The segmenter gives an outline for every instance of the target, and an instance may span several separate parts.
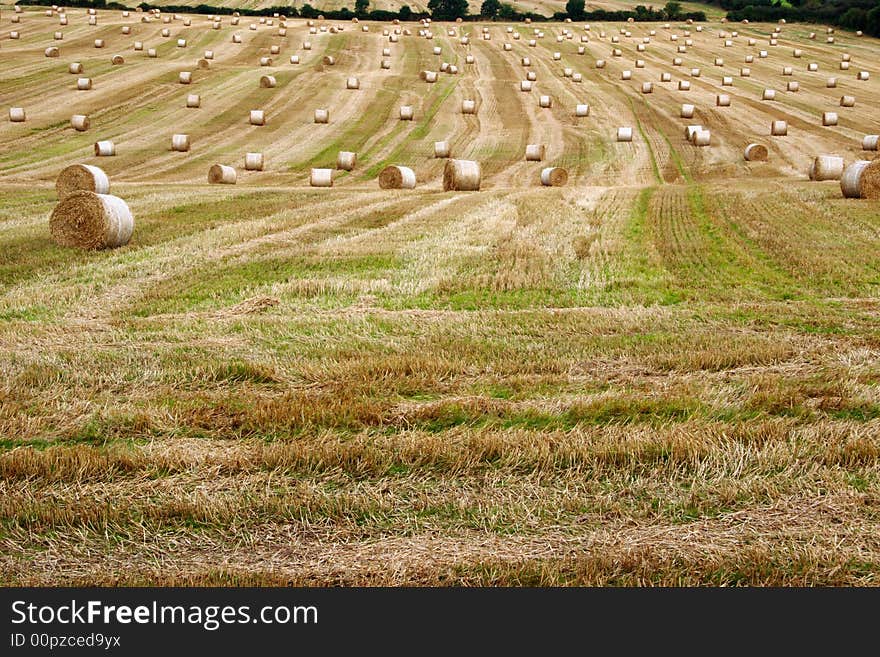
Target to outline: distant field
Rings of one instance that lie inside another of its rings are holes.
[[[535,48],[527,45],[533,26],[511,26],[524,36],[504,52],[507,25],[491,24],[489,41],[475,38],[483,25],[435,25],[433,41],[407,35],[391,45],[378,24],[310,35],[304,21],[249,30],[250,19],[212,31],[203,15],[186,28],[103,11],[95,28],[73,9],[68,27],[32,10],[14,27],[5,8],[0,16],[0,579],[5,584],[634,584],[877,585],[880,577],[880,204],[842,199],[838,183],[809,183],[805,171],[816,153],[862,158],[861,136],[880,132],[880,42],[838,32],[834,45],[806,38],[813,27],[787,24],[776,47],[766,46],[772,25],[741,25],[730,48],[717,36],[733,27],[711,22],[672,66],[685,26],[593,24],[584,45],[582,25],[546,24]],[[53,244],[47,227],[57,172],[74,161],[102,166],[137,218],[132,243],[113,251],[77,252]],[[443,192],[432,142],[449,139],[455,156],[483,163],[482,192]],[[328,189],[308,188],[309,167],[333,166],[338,150],[357,151],[359,165]],[[414,191],[381,191],[375,176],[389,162],[413,167],[420,185]],[[205,175],[213,162],[239,168],[237,186],[208,186]],[[565,188],[541,188],[538,172],[547,165],[564,166],[571,176]],[[695,148],[681,134],[690,122],[711,128],[712,146]],[[443,61],[462,69],[430,86],[417,75]],[[746,163],[741,150],[755,140],[770,148],[769,163]],[[265,153],[266,172],[242,171],[247,151]],[[72,61],[81,61],[94,89],[76,92]],[[89,113],[93,127],[81,134],[67,127],[71,113]],[[523,161],[529,142],[548,146],[544,164]],[[95,158],[92,143],[114,139],[118,156]],[[173,133],[190,134],[191,153],[170,152]],[[745,55],[762,49],[770,55],[749,65],[752,77],[739,77]],[[633,35],[620,38],[623,57],[612,57],[610,40],[623,26]],[[248,126],[249,109],[266,110],[267,126]],[[788,121],[788,137],[768,136],[774,119]],[[134,39],[159,50],[155,60],[131,49]],[[618,126],[634,127],[634,143],[615,142]],[[275,43],[282,49],[270,68],[257,65]],[[694,121],[678,118],[682,101],[698,106]],[[821,112],[839,111],[840,125],[822,128]],[[11,106],[26,108],[26,124],[6,120]],[[205,49],[215,51],[211,70],[195,69]],[[537,73],[532,93],[518,91],[528,69]],[[311,122],[318,107],[331,110],[329,126]],[[414,105],[415,121],[398,121],[401,104]],[[460,114],[462,99],[477,100],[477,115]],[[590,103],[590,117],[574,118],[575,103]],[[384,47],[391,48],[391,70],[378,68]],[[765,86],[779,91],[776,103],[759,100]],[[201,109],[184,108],[190,93],[201,94]],[[276,89],[258,87],[265,73],[277,76]],[[719,92],[731,94],[731,108],[714,106]],[[844,93],[857,96],[855,108],[837,106]],[[584,75],[580,85],[562,74],[565,66]],[[183,70],[195,72],[192,86],[176,83]],[[360,91],[344,89],[349,75],[360,77]],[[554,98],[551,110],[537,107],[540,93]],[[838,71],[843,52],[852,56],[851,70]],[[656,29],[644,53],[635,46]],[[567,26],[577,38],[555,41]]]

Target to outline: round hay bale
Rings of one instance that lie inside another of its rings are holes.
[[[772,101],[776,99],[776,91],[772,89],[764,89],[762,95],[762,100],[768,101]]]
[[[863,170],[860,177],[860,197],[864,199],[875,200],[880,200],[880,159],[875,159],[866,166]]]
[[[787,136],[787,122],[782,120],[774,120],[771,124],[771,130],[770,132],[771,136]]]
[[[827,79],[826,84],[826,88],[836,88],[837,86],[837,78],[833,77],[831,77]]]
[[[575,117],[588,117],[590,113],[590,106],[587,104],[577,104],[575,108]]]
[[[606,65],[606,61],[602,59],[596,60],[595,65],[597,69],[604,69]]]
[[[525,157],[526,161],[536,161],[538,162],[543,161],[545,154],[545,146],[542,144],[527,144],[525,152]]]
[[[270,55],[276,55],[280,54],[280,46],[276,45],[272,45],[271,47],[270,45]]]
[[[218,164],[214,164],[209,168],[208,175],[208,182],[211,184],[235,184],[237,179],[237,174],[234,168],[226,165]]]
[[[238,44],[242,44],[242,39],[240,35],[238,34],[233,34],[232,37],[232,43]]]
[[[250,125],[257,126],[264,126],[266,122],[265,116],[265,112],[262,110],[251,110],[249,114],[249,121]]]
[[[695,134],[704,129],[702,125],[690,125],[685,127],[684,136],[686,141],[691,142],[693,141]]]
[[[188,152],[190,149],[190,139],[188,135],[184,134],[172,134],[171,150],[177,152]]]
[[[865,170],[872,162],[865,160],[857,160],[845,168],[840,180],[841,190],[844,198],[862,198],[862,177]]]
[[[644,94],[649,94],[653,93],[653,83],[651,82],[643,82],[642,85],[641,92]]]
[[[384,70],[389,70],[391,67],[391,61],[386,59],[382,59],[380,64],[380,68]]]
[[[351,90],[356,90],[360,88],[359,79],[356,77],[348,77],[346,81],[346,89]]]
[[[324,168],[312,168],[310,171],[310,177],[309,182],[311,187],[332,187],[333,183],[333,170]]]
[[[83,70],[82,64],[78,62],[71,62],[68,67],[68,72],[71,74],[82,74]]]
[[[548,167],[543,169],[542,169],[540,177],[542,186],[564,186],[568,180],[568,173],[564,168],[558,167]]]
[[[76,192],[87,191],[99,194],[108,194],[110,190],[109,178],[103,170],[96,166],[84,164],[74,164],[63,169],[57,177],[55,188],[59,199],[63,199]]]
[[[200,108],[200,96],[197,94],[188,94],[186,102],[186,108]]]
[[[810,72],[818,72],[819,68],[819,67],[818,63],[809,63],[807,69]]]
[[[133,50],[136,51],[143,51],[143,42],[139,41],[135,41],[133,45]]]
[[[520,88],[521,92],[531,92],[533,87],[532,81],[526,80],[522,80],[520,83]]]
[[[692,104],[682,104],[680,112],[680,118],[693,118],[695,111],[695,106]]]
[[[52,46],[54,47],[49,47],[45,49],[44,53],[46,57],[50,58],[59,57],[60,53],[59,48]]]
[[[338,152],[336,168],[340,170],[351,171],[356,167],[357,155],[355,152],[343,151]]]
[[[90,121],[87,115],[73,115],[70,122],[73,129],[79,132],[87,131],[90,126]]]
[[[450,144],[446,141],[438,141],[434,143],[434,158],[449,158],[451,154]]]
[[[405,121],[413,121],[414,112],[413,107],[409,105],[402,105],[399,110],[399,116],[400,120]]]
[[[799,90],[799,83],[796,81],[791,81],[787,83],[787,91],[790,92],[798,92]]]
[[[188,85],[192,83],[192,73],[188,71],[183,71],[179,73],[178,80],[180,84]]]
[[[260,78],[259,84],[261,88],[275,88],[277,83],[276,78],[270,75],[265,75]]]
[[[856,100],[854,96],[845,95],[840,98],[840,106],[842,107],[851,108],[855,106]]]
[[[102,39],[96,39],[94,42],[94,47],[98,49],[104,48],[105,44],[104,40]]]
[[[810,180],[817,181],[840,180],[845,167],[843,158],[838,156],[828,155],[819,155],[812,160],[811,165],[808,172]]]
[[[731,104],[731,97],[727,94],[716,94],[716,107],[729,107]]]
[[[838,114],[835,112],[823,112],[822,119],[822,125],[826,127],[838,125]]]
[[[206,70],[210,69],[210,65],[211,65],[209,60],[202,58],[204,59],[199,59],[197,63],[197,68],[201,70]]]
[[[297,55],[291,55],[289,60],[291,64],[299,64],[300,62],[300,57]]]
[[[107,140],[103,140],[95,143],[94,146],[94,153],[96,157],[107,157],[116,155],[116,151],[114,142]]]
[[[535,72],[533,71],[528,71],[526,75],[527,80],[532,82],[536,81],[537,76]]]
[[[630,127],[619,127],[617,131],[617,142],[632,142],[633,138],[633,129]]]
[[[857,80],[862,81],[868,81],[870,77],[870,75],[868,71],[860,71],[857,75]]]
[[[466,99],[462,100],[461,107],[461,114],[476,114],[476,103],[474,100]]]
[[[82,91],[87,90],[92,90],[92,82],[91,78],[84,77],[77,79],[77,89]]]
[[[841,62],[840,61],[839,68],[841,70],[849,70],[850,66],[850,62],[845,60]]]
[[[621,79],[624,80],[630,80],[632,77],[632,72],[629,70],[623,70],[621,73]]]
[[[481,167],[479,163],[475,161],[454,159],[448,159],[444,168],[443,183],[443,187],[445,191],[479,191],[481,184]]]
[[[13,107],[9,109],[9,118],[10,122],[26,122],[26,113],[24,108],[17,107]]]
[[[878,144],[880,144],[880,136],[876,135],[867,135],[863,137],[862,144],[862,150],[867,151],[878,151]]]
[[[755,143],[751,143],[745,148],[744,155],[746,161],[767,161],[769,154],[768,149],[763,145]]]
[[[123,65],[125,62],[124,57],[120,55],[114,55],[111,59],[111,64],[114,65]]]
[[[245,170],[250,171],[263,171],[264,167],[264,158],[263,153],[248,152],[245,156]]]
[[[539,107],[544,108],[552,108],[552,98],[548,95],[541,95],[539,98]]]
[[[180,48],[186,48],[188,42],[184,39],[178,39],[177,42],[177,47]]]
[[[409,167],[395,165],[391,165],[383,169],[378,176],[378,183],[381,189],[413,189],[416,185],[416,177],[414,172]]]
[[[54,34],[54,40],[63,40],[63,32],[57,31]]]
[[[302,43],[302,49],[305,50],[310,50],[312,49],[312,45],[310,41],[306,41]]]
[[[213,50],[205,50],[203,56],[205,60],[213,60],[214,58],[214,54]]]
[[[265,67],[272,66],[273,64],[273,60],[269,57],[265,57],[265,56],[260,58],[259,63],[260,67]]]
[[[329,110],[325,109],[316,109],[314,113],[314,122],[318,124],[325,124],[329,123]]]
[[[678,84],[678,90],[681,91],[688,91],[691,89],[691,85],[689,81],[685,80],[680,80]]]
[[[698,147],[706,147],[711,145],[711,131],[703,129],[695,133],[693,140],[693,144]]]
[[[56,206],[51,215],[49,223],[50,234],[55,242],[62,246],[90,249],[114,248],[128,244],[134,229],[134,219],[130,210],[125,201],[115,196],[87,191],[76,191],[62,199]]]

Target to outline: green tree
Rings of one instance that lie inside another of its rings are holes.
[[[484,0],[481,6],[480,13],[481,16],[493,19],[498,15],[501,9],[501,5],[500,0]]]
[[[665,6],[663,11],[667,18],[674,19],[680,16],[682,8],[680,2],[670,1]]]
[[[499,17],[503,20],[507,21],[516,20],[518,19],[517,11],[515,9],[511,4],[507,3],[502,3],[499,13]]]
[[[369,0],[355,0],[355,14],[358,16],[363,16],[367,13],[369,6]]]
[[[565,8],[567,16],[574,21],[584,20],[585,15],[585,0],[567,0]]]
[[[412,11],[409,5],[403,5],[399,11],[399,19],[402,21],[409,21],[412,15]]]
[[[468,12],[468,4],[467,0],[429,0],[428,7],[433,19],[444,21],[452,21],[459,17],[463,18],[467,16]]]

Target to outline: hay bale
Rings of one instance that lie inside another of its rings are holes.
[[[211,184],[235,184],[237,179],[237,174],[234,168],[226,165],[218,164],[214,164],[209,168],[208,175],[208,182]]]
[[[211,65],[209,60],[205,59],[202,58],[197,61],[197,68],[201,70],[209,70]]]
[[[621,79],[624,80],[630,80],[632,77],[632,72],[629,70],[623,70],[621,73]]]
[[[876,135],[867,135],[863,137],[862,144],[862,150],[867,151],[878,151],[878,143],[880,143],[880,136]]]
[[[577,104],[575,108],[575,117],[588,117],[590,113],[590,106],[587,104]]]
[[[649,94],[653,93],[653,83],[651,82],[644,82],[643,81],[641,90],[642,94]]]
[[[692,104],[682,104],[680,112],[680,118],[693,118],[695,111],[695,106]]]
[[[310,41],[306,41],[302,43],[302,49],[305,50],[310,50],[312,49],[312,45]]]
[[[709,130],[703,129],[699,129],[694,135],[692,142],[694,146],[701,147],[706,147],[711,145],[711,134]]]
[[[696,133],[703,129],[703,125],[690,125],[685,127],[684,136],[686,141],[692,142]]]
[[[190,149],[190,139],[188,135],[184,134],[172,134],[171,150],[177,152],[188,152]]]
[[[45,49],[44,53],[45,57],[52,58],[59,57],[60,53],[59,48],[52,46],[54,47],[49,47]]]
[[[260,58],[259,63],[260,67],[265,67],[272,66],[273,64],[273,60],[269,57],[264,56]]]
[[[340,170],[351,171],[356,167],[357,155],[355,152],[343,151],[338,152],[336,168]]]
[[[727,94],[716,94],[716,107],[729,107],[731,104],[731,97]]]
[[[809,179],[813,181],[817,181],[840,180],[844,170],[844,158],[832,155],[819,155],[812,160],[809,170]]]
[[[545,153],[545,146],[542,144],[527,144],[525,152],[525,157],[526,161],[536,161],[538,162],[543,161]]]
[[[606,61],[602,59],[597,59],[595,65],[597,69],[604,69],[606,66]]]
[[[463,99],[461,105],[461,114],[476,114],[476,101],[469,99]]]
[[[133,45],[133,50],[136,51],[143,51],[143,42],[139,41],[135,41]]]
[[[57,31],[56,31],[53,36],[54,40],[63,40],[63,32]]]
[[[862,81],[868,81],[870,77],[870,75],[868,71],[860,71],[857,75],[857,80]]]
[[[277,83],[276,78],[270,75],[261,76],[259,83],[261,88],[275,88]]]
[[[434,158],[449,158],[451,154],[450,144],[446,141],[438,141],[434,143]]]
[[[87,131],[90,126],[90,121],[87,115],[73,115],[70,122],[73,129],[79,132]]]
[[[633,138],[633,131],[632,127],[619,127],[617,131],[617,135],[616,140],[619,142],[632,142]]]
[[[103,140],[95,143],[94,146],[94,153],[96,157],[107,157],[116,155],[116,151],[114,142],[107,140]]]
[[[249,114],[249,124],[255,126],[264,126],[266,122],[265,113],[263,110],[251,110]]]
[[[63,198],[56,206],[52,213],[49,223],[50,233],[54,241],[62,246],[89,249],[115,248],[127,244],[131,237],[134,229],[134,218],[126,202],[116,196],[88,191],[77,191]]]
[[[383,169],[378,176],[378,182],[381,189],[413,189],[416,185],[416,177],[414,172],[410,168],[396,165],[392,165]]]
[[[531,92],[533,87],[532,81],[526,80],[522,80],[520,83],[520,88],[521,92]]]
[[[346,89],[351,90],[357,90],[360,86],[358,77],[348,77],[346,81]]]
[[[527,80],[532,82],[536,81],[537,75],[534,71],[528,71],[526,75]]]
[[[71,74],[82,74],[83,70],[82,64],[78,62],[71,62],[68,67],[68,72]]]
[[[444,170],[443,181],[443,186],[445,191],[479,191],[481,184],[481,167],[479,163],[475,161],[455,159],[449,159],[446,163]]]
[[[751,143],[745,148],[744,155],[746,161],[767,161],[769,154],[768,149],[763,145],[755,143]]]
[[[844,198],[863,198],[862,193],[862,179],[865,169],[873,162],[865,160],[857,160],[845,168],[840,180],[841,190]]]
[[[114,65],[123,65],[125,62],[124,57],[120,55],[114,55],[111,59],[111,64]]]
[[[539,98],[539,107],[544,108],[552,108],[552,98],[548,95],[541,95]]]
[[[826,88],[836,88],[837,86],[837,78],[833,77],[831,77],[827,79],[826,84]]]
[[[405,121],[413,121],[414,112],[413,107],[409,105],[404,105],[399,108],[399,116],[400,120]]]
[[[769,101],[774,101],[776,98],[776,91],[772,89],[764,89],[762,95],[762,100]]]
[[[76,192],[87,191],[99,194],[108,194],[110,190],[109,178],[103,170],[96,166],[84,164],[74,164],[63,169],[57,177],[55,187],[59,199],[63,199]]]
[[[840,106],[842,107],[851,108],[855,106],[856,100],[854,96],[845,95],[840,98]]]
[[[289,60],[291,64],[299,64],[300,62],[300,57],[297,55],[291,55]]]
[[[240,35],[238,34],[233,34],[232,37],[232,43],[238,44],[242,44],[242,39]]]
[[[95,39],[94,43],[94,47],[98,49],[100,49],[105,47],[105,43],[103,39]]]
[[[542,169],[540,178],[542,186],[564,186],[568,180],[568,175],[566,169],[559,167],[548,167],[543,169]]]
[[[92,79],[87,77],[77,78],[77,84],[76,86],[77,90],[92,90]]]
[[[823,112],[822,119],[822,125],[826,127],[838,125],[838,114],[835,112]]]
[[[689,81],[684,80],[680,80],[678,84],[678,90],[681,91],[689,91],[691,87],[691,85]]]
[[[9,109],[9,118],[10,122],[26,122],[26,113],[24,108],[17,107],[13,107]]]
[[[263,171],[264,167],[264,158],[263,153],[247,152],[245,156],[245,170],[250,171]]]
[[[314,113],[314,122],[318,124],[325,124],[329,123],[329,110],[325,109],[316,109]]]
[[[178,39],[177,42],[177,47],[180,48],[186,48],[188,42],[184,39]]]
[[[188,94],[186,102],[186,108],[200,108],[200,96],[197,94]]]
[[[771,136],[787,136],[787,122],[783,120],[774,120],[771,124],[771,130],[770,132]]]
[[[311,187],[332,187],[333,183],[333,170],[325,168],[312,168],[310,171],[310,175],[309,182]]]

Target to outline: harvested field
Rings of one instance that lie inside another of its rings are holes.
[[[190,27],[99,10],[98,26],[89,26],[85,9],[69,9],[63,41],[53,39],[59,20],[27,7],[12,41],[6,7],[0,14],[0,582],[9,585],[337,585],[877,585],[880,569],[880,201],[842,198],[839,181],[810,182],[807,171],[818,154],[872,160],[862,137],[880,133],[880,42],[837,30],[834,45],[808,39],[810,26],[785,24],[774,47],[766,45],[774,25],[708,23],[682,54],[685,24],[628,23],[632,36],[610,44],[622,25],[592,23],[588,44],[581,24],[545,23],[534,48],[532,25],[516,24],[510,51],[505,24],[454,24],[435,24],[432,41],[411,34],[391,44],[379,24],[311,35],[303,19],[256,30],[192,14]],[[100,166],[135,218],[129,243],[102,251],[56,245],[49,230],[58,172],[76,162]],[[441,140],[453,158],[481,164],[480,191],[442,191],[446,157],[433,157]],[[414,189],[380,189],[376,177],[390,164],[414,171]],[[236,185],[209,185],[206,173],[216,162],[235,167]],[[698,148],[683,138],[686,125],[711,130],[711,145]],[[565,186],[541,186],[541,170],[565,168]],[[332,169],[332,188],[309,187],[311,169]],[[767,161],[745,161],[750,142],[767,147]],[[170,150],[172,134],[189,135],[188,152]],[[336,168],[340,150],[358,154],[350,170]],[[113,141],[116,156],[96,158],[97,141]],[[525,161],[527,144],[544,144],[542,161]],[[418,74],[455,64],[429,85]],[[786,121],[788,136],[770,137],[771,122]],[[537,74],[530,94],[519,91],[528,70]],[[71,128],[73,114],[89,117],[87,131]],[[8,121],[11,107],[26,109],[26,122]],[[632,142],[617,142],[619,126],[632,126]],[[265,112],[265,125],[249,125],[255,107]],[[207,49],[214,52],[209,69],[195,65]],[[76,91],[80,74],[94,82],[89,92]],[[682,103],[695,104],[694,118],[680,119]],[[464,99],[476,100],[476,114],[461,114]],[[414,120],[400,121],[400,106],[412,106]],[[836,126],[821,125],[827,111],[840,115]],[[329,110],[329,123],[314,123],[318,108]],[[262,154],[259,166],[246,167],[247,153]],[[838,70],[843,53],[851,54],[852,69]],[[777,89],[776,101],[761,101],[764,88]],[[840,107],[843,94],[858,98],[854,107]],[[717,34],[738,31],[729,48]],[[750,77],[738,74],[751,53]],[[43,55],[56,42],[60,57]]]

